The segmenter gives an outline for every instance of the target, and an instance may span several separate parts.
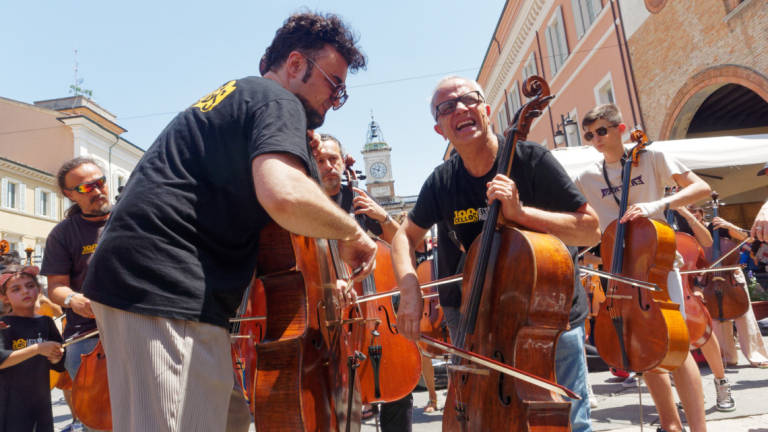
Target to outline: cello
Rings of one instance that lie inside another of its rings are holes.
[[[256,367],[256,352],[255,345],[263,339],[266,310],[264,298],[264,288],[259,278],[253,278],[248,288],[245,292],[236,317],[230,320],[232,324],[230,333],[231,343],[231,354],[236,384],[242,391],[243,397],[249,404],[249,408],[253,414],[253,400],[251,396]]]
[[[591,335],[592,323],[597,316],[600,309],[600,305],[605,301],[605,295],[598,275],[585,274],[581,276],[581,284],[587,294],[588,304],[589,305],[588,314],[585,320],[585,333],[588,337]]]
[[[428,292],[422,294],[431,294],[430,298],[425,298],[422,311],[422,317],[420,321],[420,330],[422,335],[428,336],[446,343],[450,344],[451,342],[447,326],[444,320],[443,311],[439,303],[439,298],[435,295],[438,291],[438,287],[431,287]],[[416,268],[417,278],[420,284],[424,284],[433,281],[438,280],[437,262],[438,258],[437,249],[433,247],[432,252],[432,257],[421,262]],[[443,355],[443,351],[437,350],[431,346],[420,342],[419,346],[423,354],[431,357],[435,357]]]
[[[344,312],[336,295],[336,276],[327,241],[289,233],[273,222],[262,229],[259,241],[257,265],[265,293],[267,316],[264,338],[256,347],[257,363],[253,391],[254,420],[257,430],[282,430],[301,431],[334,430],[358,431],[360,427],[361,401],[358,381],[355,374],[364,355],[352,349],[345,325],[354,323],[359,320],[343,320]]]
[[[612,274],[652,283],[659,287],[650,293],[644,288],[631,286],[610,278],[606,292],[606,299],[602,304],[595,323],[595,344],[601,357],[610,366],[628,371],[643,372],[658,369],[670,371],[680,366],[688,354],[689,346],[688,332],[678,304],[671,301],[666,289],[667,274],[672,270],[676,252],[674,231],[667,224],[647,218],[638,218],[625,223],[618,222],[627,210],[632,165],[637,165],[640,152],[648,143],[647,137],[640,130],[634,130],[631,137],[636,143],[629,158],[624,162],[619,217],[606,228],[601,239],[601,253],[606,267],[610,267]]]
[[[743,315],[749,310],[750,304],[748,295],[735,280],[732,271],[720,271],[704,274],[702,282],[705,303],[711,315],[721,322],[737,318]],[[732,253],[738,246],[730,239],[720,237],[720,229],[713,229],[713,245],[709,248],[705,248],[705,252],[711,263],[718,262],[723,255],[721,251],[726,250],[727,256],[718,265],[732,266],[738,264],[739,253]],[[712,204],[713,218],[718,216],[719,201],[717,192],[712,191]]]
[[[90,428],[100,430],[112,430],[111,404],[109,393],[106,358],[100,339],[90,353],[81,355],[81,363],[72,386],[72,409],[77,417],[82,423]]]
[[[473,242],[467,257],[462,288],[461,321],[454,342],[456,346],[526,371],[538,377],[553,380],[556,341],[562,331],[566,331],[574,284],[573,262],[563,243],[553,235],[537,233],[506,225],[500,217],[500,202],[494,201],[489,207],[481,235]],[[566,431],[570,429],[569,418],[570,404],[554,393],[520,380],[509,380],[494,370],[488,371],[475,368],[454,358],[450,370],[451,378],[443,419],[443,429],[448,431],[531,430]],[[498,173],[510,175],[516,143],[526,137],[533,118],[538,116],[551,99],[547,83],[541,77],[531,76],[524,82],[523,93],[532,99],[517,112],[514,123],[515,127],[499,150]]]
[[[698,349],[708,341],[712,333],[712,324],[711,317],[701,298],[693,294],[691,286],[691,275],[682,275],[682,284],[686,315],[685,320],[689,335],[689,341],[692,349]],[[666,215],[667,223],[675,229],[675,238],[677,251],[682,255],[684,262],[680,270],[691,270],[704,267],[706,263],[704,252],[696,238],[684,232],[678,232],[673,213],[669,210]]]
[[[351,319],[357,318],[358,325],[350,325],[350,336],[354,341],[354,346],[360,349],[368,357],[361,362],[358,372],[362,404],[397,401],[408,395],[417,385],[421,375],[421,364],[420,353],[417,345],[400,334],[397,328],[396,316],[391,297],[387,297],[350,307],[346,315]],[[355,293],[360,296],[367,296],[387,292],[395,288],[397,284],[393,269],[389,244],[379,240],[374,272],[361,281],[354,284]],[[339,257],[336,241],[330,240],[329,244],[338,277],[346,280],[350,279],[350,273],[347,267]],[[349,189],[358,186],[356,172],[348,165],[345,172]]]

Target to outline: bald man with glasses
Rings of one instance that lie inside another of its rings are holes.
[[[393,262],[402,294],[398,318],[399,331],[411,339],[418,339],[422,297],[413,265],[416,247],[431,225],[444,222],[448,238],[438,241],[438,274],[443,277],[462,272],[462,256],[481,231],[490,203],[497,199],[501,204],[501,213],[505,219],[532,230],[556,235],[568,246],[594,245],[600,238],[597,216],[560,165],[545,147],[529,142],[519,142],[516,147],[511,178],[497,173],[497,155],[505,139],[492,131],[490,120],[491,110],[478,83],[472,80],[455,76],[442,79],[434,91],[430,109],[435,121],[434,130],[453,145],[457,153],[436,168],[424,183],[415,206],[393,238]],[[587,315],[586,295],[575,277],[574,297],[569,318],[572,329],[563,333],[558,342],[556,357],[557,382],[570,388],[582,397],[582,401],[572,401],[571,422],[573,432],[590,430],[584,347],[584,321]],[[460,318],[461,295],[459,287],[440,289],[440,301],[451,336],[456,335]]]

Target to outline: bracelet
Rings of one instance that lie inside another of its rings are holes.
[[[393,222],[393,220],[391,216],[387,213],[385,219],[379,224],[385,224]]]

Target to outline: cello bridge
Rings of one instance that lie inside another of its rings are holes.
[[[373,318],[350,318],[352,319],[332,320],[326,322],[326,327],[330,328],[352,324],[364,323],[369,322],[379,322],[380,320]]]
[[[448,365],[448,369],[454,372],[462,373],[473,374],[480,376],[489,376],[489,369],[470,366],[464,365]]]
[[[633,297],[628,295],[610,294],[606,294],[606,298],[620,299],[625,300],[629,300],[633,299]]]

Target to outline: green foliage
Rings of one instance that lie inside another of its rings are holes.
[[[74,94],[75,96],[82,95],[89,97],[87,98],[92,98],[92,94],[93,94],[92,90],[82,88],[78,85],[71,85],[69,86],[70,90],[70,93]]]

